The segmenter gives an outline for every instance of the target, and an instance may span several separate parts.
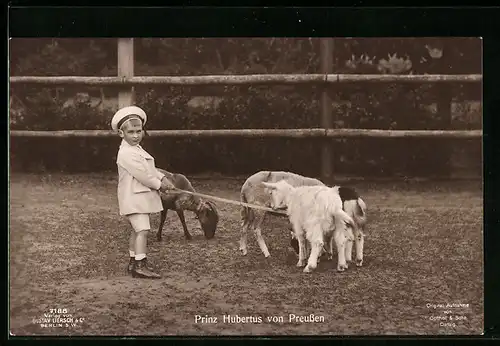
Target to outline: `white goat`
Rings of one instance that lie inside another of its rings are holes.
[[[354,227],[353,231],[356,256],[356,264],[359,268],[363,263],[364,241],[364,230],[367,220],[366,209],[366,205],[364,201],[355,190],[349,187],[340,186],[336,186],[339,195],[343,203],[343,209],[354,221]],[[347,262],[352,262],[352,250],[353,242],[349,240],[346,245],[346,258]],[[292,236],[291,245],[298,255],[299,249],[298,242],[292,230],[291,232]]]
[[[283,180],[295,187],[302,186],[325,186],[324,183],[317,179],[303,176],[290,172],[280,171],[260,171],[247,178],[241,189],[240,200],[244,202],[266,206],[270,206],[270,198],[269,194],[265,193],[262,182],[275,182]],[[355,223],[354,236],[354,240],[356,251],[356,265],[361,266],[363,262],[364,232],[364,227],[366,223],[366,204],[352,188],[340,186],[338,192],[343,203],[343,210],[354,219]],[[282,217],[284,216],[279,214],[246,207],[242,207],[241,211],[242,225],[239,249],[243,255],[247,255],[247,243],[248,231],[252,230],[265,257],[270,257],[268,249],[261,232],[261,225],[267,215]],[[346,258],[350,263],[352,256],[352,248],[353,244],[350,240],[346,246]],[[293,236],[289,243],[298,255],[299,252],[298,241]],[[294,234],[293,230],[290,228],[292,235]]]
[[[241,201],[247,203],[265,206],[269,206],[270,201],[269,196],[264,190],[262,182],[276,182],[281,180],[285,180],[289,184],[295,187],[300,186],[314,186],[318,185],[325,186],[322,182],[317,179],[302,176],[294,173],[282,171],[259,171],[248,178],[242,186],[240,196]],[[251,230],[255,235],[258,244],[262,252],[266,258],[270,256],[268,249],[261,232],[261,226],[266,216],[270,214],[276,216],[283,217],[281,214],[264,211],[247,207],[242,207],[241,211],[242,225],[239,249],[243,255],[247,255],[247,245],[248,231]]]
[[[318,258],[323,249],[325,238],[328,242],[329,255],[333,254],[333,241],[335,241],[338,255],[337,271],[344,271],[348,267],[345,254],[347,241],[353,238],[354,221],[343,209],[343,204],[338,192],[339,187],[330,188],[326,186],[308,186],[294,187],[284,180],[274,183],[262,183],[271,196],[271,208],[276,209],[286,208],[294,232],[299,244],[299,258],[296,266],[301,267],[305,265],[306,241],[310,242],[311,252],[304,272],[310,272],[317,267]]]

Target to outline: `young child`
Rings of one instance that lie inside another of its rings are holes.
[[[119,134],[122,140],[117,156],[118,176],[119,180],[117,192],[120,215],[126,216],[133,228],[130,235],[129,248],[130,259],[128,269],[133,277],[150,278],[160,278],[160,275],[150,268],[147,261],[147,237],[150,226],[149,214],[163,211],[159,190],[166,191],[174,188],[173,184],[161,173],[155,167],[154,158],[139,145],[144,135],[143,125],[147,122],[147,116],[141,108],[134,106],[129,106],[118,110],[113,117],[111,123],[112,129]]]

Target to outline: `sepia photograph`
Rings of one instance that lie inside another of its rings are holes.
[[[484,333],[482,39],[478,37],[226,37],[14,38],[9,39],[9,332],[11,336],[373,336],[480,335]]]

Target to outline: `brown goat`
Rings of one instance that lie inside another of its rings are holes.
[[[218,212],[216,206],[212,201],[204,200],[200,197],[185,193],[167,193],[161,192],[160,194],[163,206],[163,210],[160,217],[160,223],[157,234],[157,240],[162,241],[162,231],[166,218],[168,210],[175,210],[181,222],[184,232],[185,239],[191,240],[192,238],[185,223],[184,212],[186,210],[192,211],[196,216],[204,233],[206,239],[210,239],[214,237],[219,218]],[[169,172],[162,169],[157,169],[161,172],[173,183],[176,188],[187,191],[196,192],[189,180],[182,174]]]

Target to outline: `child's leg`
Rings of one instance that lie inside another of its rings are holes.
[[[135,274],[140,277],[153,278],[159,278],[160,275],[152,271],[147,265],[147,239],[148,233],[150,229],[149,218],[149,214],[133,214],[129,215],[129,219],[134,229],[135,233],[135,240],[133,246],[135,258],[135,267],[131,273]],[[132,247],[132,237],[131,235],[130,244],[131,249]]]
[[[147,257],[147,239],[148,231],[150,231],[146,229],[138,232],[136,237],[135,244],[135,259],[139,261]]]
[[[129,241],[129,259],[130,257],[128,268],[128,272],[130,272],[134,269],[133,268],[135,261],[135,250],[136,236],[137,234],[135,230],[133,229],[132,229],[130,234]]]
[[[133,229],[132,229],[130,234],[129,243],[129,256],[135,258],[135,252],[136,236],[137,234],[135,230]]]

